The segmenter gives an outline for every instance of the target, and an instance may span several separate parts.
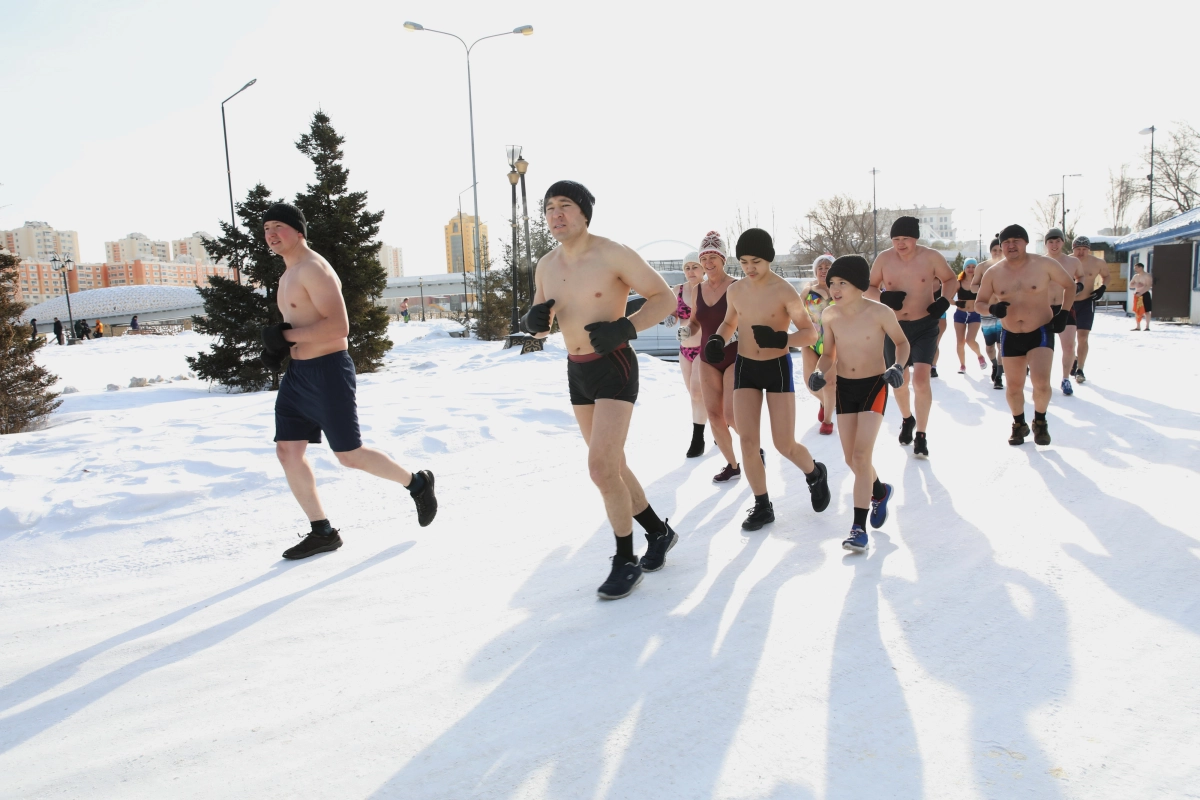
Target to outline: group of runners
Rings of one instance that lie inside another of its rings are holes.
[[[884,526],[894,489],[876,474],[871,458],[890,390],[902,414],[899,442],[927,459],[932,372],[945,315],[953,307],[960,371],[965,371],[964,346],[970,346],[985,369],[974,333],[982,328],[995,387],[1006,389],[1013,420],[1009,444],[1020,445],[1028,435],[1023,390],[1027,374],[1033,385],[1035,443],[1050,444],[1047,420],[1055,335],[1063,342],[1063,391],[1070,395],[1070,376],[1082,384],[1095,300],[1103,296],[1109,272],[1083,236],[1073,241],[1074,256],[1062,254],[1063,234],[1055,229],[1046,234],[1048,257],[1028,252],[1029,236],[1020,225],[1008,225],[992,243],[990,258],[955,275],[941,254],[918,244],[919,220],[901,216],[890,229],[891,246],[870,263],[860,255],[821,256],[814,265],[814,279],[799,290],[769,268],[776,255],[770,233],[754,227],[740,234],[733,251],[745,277],[738,280],[726,271],[729,249],[719,233],[711,230],[684,260],[685,282],[675,290],[631,248],[589,232],[596,198],[577,181],[558,181],[548,189],[543,200],[547,226],[559,245],[540,259],[535,271],[535,295],[520,324],[525,333],[545,338],[557,321],[567,352],[567,393],[588,452],[588,473],[601,495],[616,544],[609,574],[596,593],[605,600],[626,597],[647,573],[660,570],[680,537],[652,507],[623,452],[639,388],[637,355],[629,342],[673,313],[679,320],[680,366],[691,404],[692,438],[687,457],[698,457],[706,451],[705,426],[726,462],[712,481],[726,485],[744,472],[755,499],[741,527],[752,532],[775,520],[759,431],[765,395],[772,445],[803,473],[814,513],[830,505],[829,472],[795,437],[795,386],[791,348],[802,349],[802,382],[819,402],[820,434],[833,434],[835,414],[844,457],[854,477],[852,525],[842,547],[855,553],[868,550],[867,526]],[[276,401],[276,445],[290,488],[311,523],[311,531],[283,556],[291,560],[337,549],[343,542],[324,514],[304,449],[324,432],[340,463],[405,485],[425,527],[438,513],[432,470],[408,471],[385,454],[362,444],[357,420],[354,366],[347,353],[348,320],[336,272],[305,240],[305,219],[295,206],[277,203],[263,217],[267,245],[286,262],[277,299],[284,322],[263,328],[264,362],[277,366],[291,355]],[[646,545],[640,558],[634,548],[634,522],[645,531]],[[645,299],[636,311],[625,316],[630,291]]]

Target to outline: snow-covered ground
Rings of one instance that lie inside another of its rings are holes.
[[[1200,459],[1200,330],[1168,327],[1134,335],[1126,319],[1100,314],[1086,384],[1051,404],[1052,447],[1008,447],[1009,411],[982,371],[955,375],[952,331],[946,335],[925,462],[895,443],[899,415],[892,404],[875,454],[880,476],[898,486],[891,517],[866,556],[847,555],[839,546],[849,527],[851,477],[835,437],[818,436],[813,399],[799,395],[798,435],[830,469],[834,501],[823,515],[812,514],[802,475],[768,450],[769,483],[779,522],[748,536],[738,526],[751,498],[746,483],[714,487],[720,454],[685,460],[691,424],[678,366],[641,356],[642,388],[627,452],[654,505],[682,535],[667,564],[624,601],[597,601],[613,543],[568,403],[562,345],[524,356],[495,344],[448,338],[436,324],[396,326],[385,371],[358,379],[364,437],[411,467],[436,471],[441,509],[432,527],[420,529],[405,491],[340,467],[324,445],[310,448],[329,516],[347,542],[340,551],[293,564],[278,557],[306,527],[273,454],[273,394],[224,395],[196,379],[106,393],[106,384],[185,373],[184,355],[205,347],[203,336],[127,337],[41,351],[71,393],[47,430],[0,438],[0,797],[768,798],[1200,798],[1200,538],[1194,518]]]

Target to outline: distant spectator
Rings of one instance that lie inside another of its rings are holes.
[[[63,323],[55,316],[53,326],[53,334],[59,345],[65,345]]]
[[[130,324],[130,328],[133,330],[139,330],[139,324],[137,315],[133,315]]]
[[[404,322],[407,324],[410,320],[408,298],[403,298],[400,308],[400,312]]]
[[[96,338],[102,338],[104,331],[104,326],[101,320],[97,319],[94,330],[94,334]]]
[[[32,318],[30,322],[31,330],[31,342],[35,342],[38,337],[37,322],[36,318]]]
[[[83,340],[85,339],[90,340],[92,337],[92,331],[85,319],[80,319],[76,325],[76,335],[78,339]]]

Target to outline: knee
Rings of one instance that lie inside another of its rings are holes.
[[[931,378],[928,371],[923,371],[919,373],[914,371],[912,378],[912,382],[915,388],[921,390],[929,390]]]
[[[304,457],[304,450],[294,446],[293,442],[276,442],[276,454],[279,461],[284,467],[289,467],[301,463]]]
[[[334,453],[337,459],[342,466],[353,469],[358,469],[362,467],[361,452],[361,448],[350,451],[338,452]]]
[[[613,486],[620,481],[620,469],[618,464],[602,460],[589,460],[589,475],[593,483],[602,490]]]

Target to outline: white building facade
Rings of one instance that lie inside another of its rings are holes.
[[[385,244],[380,244],[379,260],[389,278],[402,277],[404,276],[402,249]]]
[[[151,240],[143,234],[135,232],[120,240],[105,242],[105,259],[107,263],[132,262],[136,260],[162,262],[171,260],[170,244],[164,240]]]
[[[911,215],[916,217],[920,220],[921,238],[928,240],[938,239],[948,241],[954,241],[956,234],[952,218],[954,209],[950,209],[942,207],[921,207],[911,210]]]
[[[212,236],[206,232],[196,231],[191,236],[171,241],[172,259],[179,262],[181,256],[191,259],[191,263],[209,265],[214,263],[204,246],[204,239],[213,240]]]
[[[58,231],[43,221],[26,221],[23,227],[7,231],[0,231],[0,247],[7,250],[21,259],[48,263],[52,255],[56,255],[63,260],[79,261],[80,255],[78,236],[75,231]]]

